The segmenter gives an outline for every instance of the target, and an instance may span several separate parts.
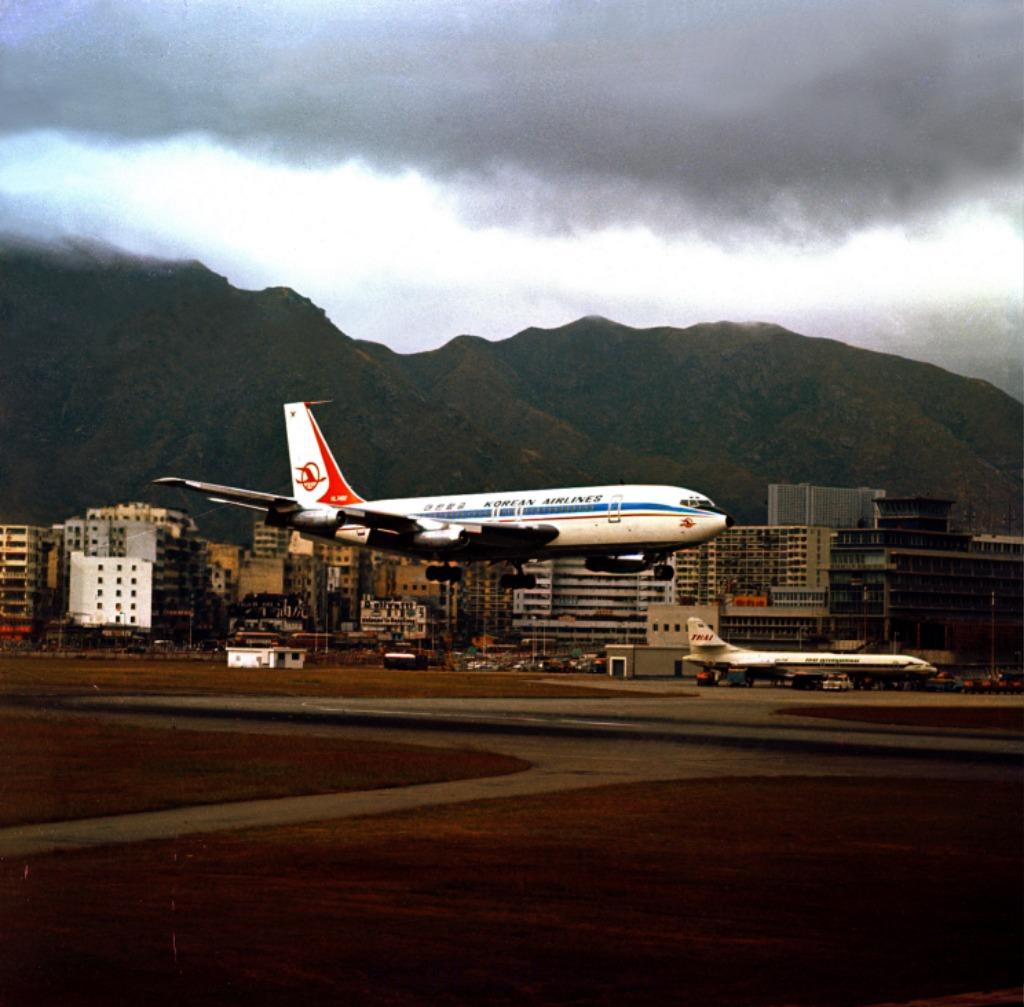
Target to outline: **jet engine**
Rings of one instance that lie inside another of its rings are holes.
[[[438,552],[444,552],[456,550],[465,547],[469,541],[469,535],[465,530],[456,526],[449,526],[417,532],[412,537],[412,541],[417,547]]]
[[[346,522],[346,515],[343,510],[335,508],[308,508],[287,515],[285,523],[289,526],[311,534],[333,536],[334,531]]]
[[[586,557],[585,567],[592,572],[619,574],[631,574],[645,572],[651,565],[642,553],[614,556],[599,555]]]

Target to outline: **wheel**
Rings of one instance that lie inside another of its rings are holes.
[[[444,574],[445,568],[441,566],[433,565],[426,567],[425,576],[428,581],[441,581],[445,579]]]
[[[499,581],[499,587],[504,590],[530,589],[536,587],[536,577],[532,574],[526,574],[510,573],[502,575]]]
[[[659,564],[653,568],[654,576],[656,580],[663,581],[669,581],[673,579],[674,575],[674,568],[668,564]]]

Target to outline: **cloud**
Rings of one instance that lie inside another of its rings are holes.
[[[380,173],[413,172],[476,194],[462,208],[476,224],[555,230],[637,224],[664,232],[696,230],[720,242],[757,232],[790,242],[933,215],[956,201],[976,202],[1015,185],[1020,173],[1021,22],[1016,2],[944,0],[755,3],[573,2],[396,3],[146,4],[110,0],[49,5],[47,16],[33,27],[21,4],[0,15],[0,37],[5,43],[0,130],[11,134],[42,128],[102,134],[114,140],[151,140],[198,132],[250,155],[309,166],[361,162]]]
[[[105,0],[16,0],[0,7],[0,229],[36,238],[88,237],[141,254],[199,259],[242,287],[288,284],[321,304],[344,331],[406,350],[438,345],[460,331],[501,338],[529,325],[553,326],[592,312],[638,326],[730,319],[773,321],[803,332],[950,361],[997,360],[1018,390],[1022,347],[1021,225],[1022,27],[1017,0],[729,0],[558,0],[298,0],[260,3]]]
[[[146,142],[97,145],[94,139],[41,131],[0,140],[0,229],[56,238],[87,234],[141,254],[199,258],[241,286],[291,285],[322,305],[349,334],[408,350],[438,344],[461,331],[499,338],[531,324],[555,325],[592,312],[636,325],[679,324],[722,318],[779,321],[823,335],[834,333],[830,319],[937,312],[966,301],[1011,305],[1022,298],[1018,234],[1004,216],[981,201],[909,227],[879,224],[836,238],[795,245],[766,237],[736,248],[712,242],[696,230],[670,236],[639,223],[550,232],[469,222],[463,204],[465,193],[412,170],[386,175],[359,161],[304,167],[254,158],[201,135]]]

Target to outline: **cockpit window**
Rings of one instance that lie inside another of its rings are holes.
[[[714,508],[713,502],[708,498],[700,496],[691,496],[680,501],[681,506],[685,506],[705,509]]]

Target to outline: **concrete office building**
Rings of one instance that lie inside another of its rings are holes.
[[[873,527],[875,522],[874,500],[885,496],[885,490],[864,487],[850,488],[816,486],[808,484],[768,484],[768,525],[800,525],[829,527],[835,529],[849,527]]]
[[[995,645],[997,659],[1020,663],[1024,615],[1024,539],[1017,536],[972,535],[950,531],[951,501],[917,497],[881,499],[877,529],[840,529],[833,547],[830,574],[830,608],[837,637],[885,644],[901,649],[950,651],[959,659],[985,659]]]
[[[586,649],[609,642],[642,643],[646,638],[646,614],[650,605],[674,602],[674,581],[657,581],[649,571],[638,575],[611,575],[587,571],[584,558],[558,558],[528,563],[525,570],[538,578],[536,588],[515,590],[513,601],[513,632],[520,637],[529,637],[542,642],[544,648],[571,646]]]

